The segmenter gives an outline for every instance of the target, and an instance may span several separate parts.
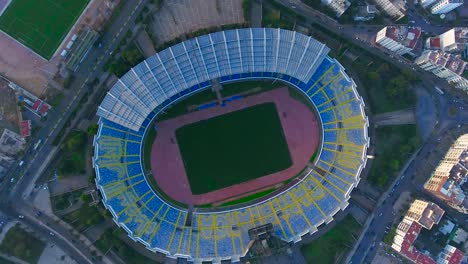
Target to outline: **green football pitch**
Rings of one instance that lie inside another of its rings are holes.
[[[13,0],[7,8],[0,18],[0,29],[38,54],[46,59],[50,59],[57,49],[90,0],[68,0],[64,1],[50,0]]]
[[[176,130],[176,136],[191,189],[193,194],[202,194],[257,178],[286,169],[292,165],[292,161],[279,117],[274,103],[265,103],[254,106],[184,126]]]

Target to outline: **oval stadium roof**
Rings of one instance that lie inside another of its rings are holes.
[[[149,250],[161,252],[171,257],[181,257],[197,262],[205,261],[238,260],[247,253],[250,240],[248,230],[267,223],[273,223],[273,233],[285,241],[300,241],[303,235],[315,232],[321,224],[330,222],[338,211],[347,208],[350,193],[360,180],[360,174],[366,163],[366,153],[369,142],[367,133],[368,121],[364,111],[364,104],[356,89],[355,83],[348,77],[340,63],[327,56],[330,48],[310,37],[293,31],[267,28],[250,28],[218,32],[187,40],[155,54],[132,69],[113,86],[99,107],[97,113],[100,117],[98,133],[94,140],[95,150],[93,164],[97,174],[96,183],[103,196],[103,203],[112,214],[116,223],[127,231],[131,238],[144,244]],[[162,110],[176,101],[211,85],[213,78],[223,83],[242,80],[263,79],[280,80],[302,91],[316,107],[321,122],[322,138],[318,158],[313,166],[307,167],[306,176],[288,189],[257,203],[235,209],[199,212],[173,206],[150,187],[141,164],[142,141],[151,120]]]

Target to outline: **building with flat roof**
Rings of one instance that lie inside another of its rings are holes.
[[[405,1],[401,0],[374,0],[375,4],[377,5],[379,9],[386,13],[390,16],[396,19],[397,21],[405,16],[407,10]]]
[[[417,27],[395,26],[387,26],[382,29],[377,33],[376,38],[376,43],[389,50],[396,53],[396,54],[401,55],[408,53],[414,56],[413,50],[416,46],[418,42],[421,35],[421,28]]]
[[[468,171],[466,168],[465,163],[468,159],[468,134],[464,134],[455,141],[443,159],[436,168],[431,176],[424,185],[424,189],[431,194],[435,196],[461,212],[468,213],[468,198],[461,187],[461,186],[468,178]]]
[[[376,9],[375,5],[368,5],[364,6],[358,6],[357,11],[353,18],[355,22],[356,21],[368,21],[374,19],[377,12],[377,7]]]
[[[456,88],[459,88],[464,90],[468,90],[468,80],[463,77],[464,71],[466,67],[467,63],[458,56],[440,51],[426,50],[417,58],[416,57],[415,63],[424,70],[429,71],[441,78],[446,80],[450,83],[454,84]]]
[[[441,50],[445,52],[462,52],[468,48],[468,27],[457,27],[451,29],[444,33],[434,37],[428,38],[426,42],[426,47],[429,49],[436,49]]]
[[[438,224],[444,213],[444,211],[437,205],[431,202],[416,199],[411,205],[405,216],[414,221],[416,221],[421,225],[427,229],[431,229],[434,224]]]
[[[438,0],[420,0],[420,3],[423,8],[426,8],[430,6],[436,2]]]
[[[442,252],[440,252],[438,256],[432,256],[427,253],[424,253],[418,250],[414,245],[423,227],[429,230],[436,224],[437,225],[445,212],[444,210],[434,203],[421,200],[415,200],[401,222],[398,224],[395,236],[391,247],[405,257],[415,263],[422,264],[437,264],[441,263],[452,264],[460,264],[464,255],[462,251],[454,247],[447,245]]]
[[[430,9],[432,14],[444,14],[449,12],[462,5],[463,5],[463,0],[440,0],[431,7],[431,9]]]
[[[444,249],[439,255],[437,260],[437,264],[454,264],[461,263],[464,257],[464,253],[460,250],[451,245],[447,245]]]
[[[349,1],[345,0],[321,0],[322,3],[326,5],[335,12],[336,16],[336,17],[340,17],[349,7],[351,4]]]

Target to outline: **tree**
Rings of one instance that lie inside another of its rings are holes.
[[[133,49],[129,49],[122,52],[121,54],[124,60],[128,62],[131,65],[129,66],[133,66],[137,64],[143,59],[138,49],[134,48]]]
[[[389,164],[389,168],[393,171],[395,171],[399,169],[400,167],[400,161],[396,160],[397,159],[392,159],[391,161],[390,159],[388,166]]]
[[[369,80],[370,81],[376,81],[380,79],[380,74],[376,72],[372,71],[367,73],[367,77]]]
[[[88,203],[92,200],[91,199],[90,195],[88,195],[84,193],[82,195],[81,193],[80,200],[87,204]]]
[[[399,154],[402,156],[404,156],[408,154],[412,151],[412,146],[407,144],[405,144],[401,146],[399,150]]]
[[[383,73],[385,73],[389,71],[390,69],[389,65],[386,63],[382,63],[378,69],[377,71],[382,74]]]
[[[391,79],[385,89],[385,91],[390,98],[405,98],[407,95],[407,91],[409,84],[408,80],[402,75],[400,75],[396,77]]]
[[[419,146],[421,142],[419,137],[415,136],[415,137],[410,138],[409,143],[413,148],[415,148]]]
[[[93,124],[89,126],[87,130],[87,133],[90,135],[96,135],[99,127],[97,124]]]

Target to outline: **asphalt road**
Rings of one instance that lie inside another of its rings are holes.
[[[32,142],[42,139],[41,145],[35,152],[30,145],[25,151],[25,155],[12,166],[0,191],[0,207],[3,212],[11,217],[17,217],[21,214],[25,216],[22,221],[34,230],[59,246],[79,263],[96,263],[91,254],[90,250],[80,242],[76,241],[70,232],[44,215],[36,217],[37,210],[24,200],[23,194],[35,181],[39,177],[38,172],[42,165],[47,163],[48,154],[56,148],[51,143],[63,127],[73,111],[79,106],[79,102],[88,88],[86,83],[103,74],[103,66],[127,31],[135,26],[135,18],[141,11],[147,0],[138,1],[126,1],[119,16],[104,34],[101,39],[101,46],[92,48],[83,62],[75,73],[75,78],[69,89],[65,91],[65,95],[60,105],[51,111]],[[21,168],[18,164],[21,159],[26,163]],[[98,92],[94,91],[89,100]],[[54,235],[48,235],[53,229]]]

